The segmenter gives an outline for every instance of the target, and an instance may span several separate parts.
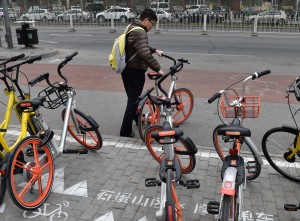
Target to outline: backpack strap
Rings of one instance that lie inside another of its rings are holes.
[[[130,33],[132,31],[138,29],[143,29],[144,30],[142,27],[138,26],[133,27],[133,28],[128,31],[128,29],[130,25],[130,23],[126,28],[124,32],[125,34],[126,35]],[[137,52],[131,56],[128,60],[127,63],[129,63],[137,54]]]

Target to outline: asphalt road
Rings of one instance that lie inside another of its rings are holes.
[[[212,147],[211,134],[215,126],[221,123],[217,115],[216,104],[207,105],[205,102],[208,97],[244,76],[251,74],[255,71],[260,71],[268,69],[272,70],[272,75],[260,80],[247,89],[250,94],[252,89],[257,94],[263,97],[261,107],[261,113],[258,119],[246,120],[246,126],[252,129],[252,138],[258,147],[263,133],[272,127],[281,125],[283,123],[292,123],[285,97],[285,87],[298,75],[300,47],[298,47],[299,35],[291,34],[261,34],[257,37],[251,37],[250,33],[209,33],[207,37],[198,32],[162,32],[159,36],[150,31],[149,38],[150,43],[164,50],[168,54],[177,58],[184,57],[190,61],[190,65],[186,65],[179,75],[178,86],[190,88],[195,95],[195,104],[193,112],[188,121],[181,126],[186,136],[191,137],[197,145]],[[95,118],[100,125],[101,133],[107,135],[118,135],[126,102],[126,98],[121,80],[117,75],[107,68],[107,60],[113,40],[119,33],[112,34],[105,30],[78,29],[73,33],[63,29],[49,28],[39,28],[40,47],[55,47],[59,51],[58,55],[44,59],[38,63],[52,65],[52,73],[45,65],[45,70],[36,69],[42,72],[50,71],[54,77],[55,65],[64,57],[75,50],[80,53],[68,65],[79,65],[73,75],[69,73],[68,78],[76,85],[78,102],[77,107]],[[57,129],[61,128],[61,122],[58,114],[60,110],[52,111],[45,110],[45,115],[49,119],[51,127]],[[172,63],[166,59],[158,58],[166,72]],[[43,87],[31,89],[34,94]],[[152,82],[148,81],[145,89],[151,86]]]

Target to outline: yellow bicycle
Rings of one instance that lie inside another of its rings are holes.
[[[21,65],[33,63],[34,61],[41,60],[41,56],[32,57],[20,63],[5,68],[6,64],[11,61],[15,61],[20,58],[24,57],[24,55],[20,55],[7,60],[0,65],[5,69],[0,70],[1,79],[5,85],[4,94],[8,97],[7,104],[3,120],[0,126],[0,204],[1,204],[5,195],[6,189],[6,185],[5,166],[8,160],[10,153],[14,148],[21,140],[27,136],[27,131],[31,134],[37,134],[39,129],[36,123],[34,123],[33,114],[29,112],[22,113],[18,106],[19,102],[23,100],[30,99],[30,94],[24,92],[21,88],[18,83],[19,75],[21,73],[19,69]],[[14,144],[9,145],[5,138],[5,135],[9,127],[11,116],[12,110],[14,110],[21,124],[20,134]],[[19,96],[16,95],[16,90],[19,92]]]

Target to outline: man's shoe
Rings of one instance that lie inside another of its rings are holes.
[[[132,131],[129,135],[126,136],[122,135],[119,136],[123,137],[130,137],[131,138],[135,136],[135,133]]]
[[[132,131],[128,137],[132,137],[131,138],[135,136],[135,133]]]

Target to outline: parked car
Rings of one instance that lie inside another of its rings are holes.
[[[224,21],[232,19],[230,17],[230,12],[229,7],[225,6],[217,6],[215,5],[212,10],[213,12],[213,16],[211,17],[217,21]]]
[[[187,9],[186,9],[185,13],[188,14],[196,13],[198,11],[202,8],[208,8],[208,6],[206,5],[192,5],[192,6]]]
[[[122,22],[126,22],[127,20],[131,20],[135,19],[137,15],[131,8],[127,8],[115,7],[116,8],[112,8],[108,9],[96,14],[96,20],[100,22],[103,22],[107,20],[114,19],[119,20]]]
[[[18,11],[13,9],[14,8],[8,8],[9,19],[14,20],[15,20],[20,16]],[[3,19],[4,15],[4,13],[3,8],[0,8],[0,18]]]
[[[20,17],[19,11],[16,10],[12,8],[8,8],[9,19],[14,20],[15,20]]]
[[[42,21],[53,20],[54,18],[56,16],[47,9],[34,9],[29,12],[22,15],[21,18],[21,19],[26,21],[31,20],[44,20]]]
[[[168,2],[158,2],[158,4],[157,6],[157,2],[152,2],[154,3],[150,3],[150,8],[155,11],[160,10],[170,10],[170,7]]]
[[[188,13],[183,13],[185,14],[179,16],[179,22],[186,22],[199,23],[201,18],[201,21],[203,24],[204,20],[204,15],[207,15],[207,22],[208,24],[213,17],[213,12],[208,8],[210,7],[201,7],[193,13],[187,14]]]
[[[253,15],[249,16],[249,19],[250,23],[254,23],[256,16],[257,16],[257,19],[258,23],[264,23],[281,24],[285,24],[287,21],[287,16],[285,12],[281,10],[267,10],[262,12],[257,14],[257,15]]]
[[[168,12],[164,10],[159,10],[156,12],[157,18],[158,16],[159,21],[163,23],[170,22],[172,21],[172,15]]]
[[[70,9],[61,14],[57,15],[57,19],[59,22],[68,21],[70,20],[70,16],[72,16],[72,20],[75,21],[79,21],[83,22],[84,21],[88,21],[92,19],[91,13],[86,12],[79,9]]]

